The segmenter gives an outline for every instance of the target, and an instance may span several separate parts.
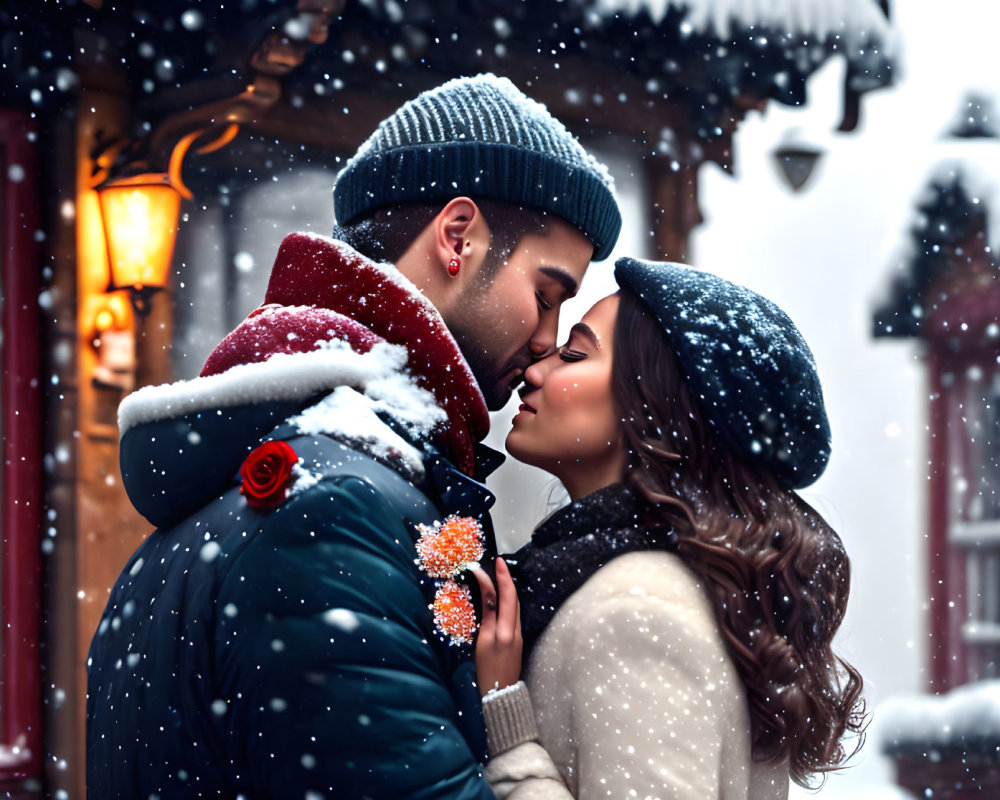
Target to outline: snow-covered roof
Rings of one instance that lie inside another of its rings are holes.
[[[961,181],[970,199],[974,204],[983,208],[987,216],[990,245],[1000,244],[998,237],[1000,233],[1000,140],[990,139],[969,141],[950,141],[939,148],[939,159],[929,172],[927,184],[942,183],[957,179]]]
[[[595,0],[595,6],[599,13],[610,15],[619,14],[630,18],[644,11],[658,24],[671,8],[688,11],[686,21],[693,30],[727,39],[741,29],[763,28],[823,39],[840,34],[850,44],[873,38],[886,44],[890,38],[890,27],[886,16],[874,0]]]
[[[951,263],[945,254],[946,246],[958,244],[969,234],[969,226],[985,220],[987,242],[994,253],[1000,251],[1000,161],[997,157],[1000,144],[995,138],[966,140],[947,139],[935,146],[936,161],[928,171],[923,188],[915,201],[912,226],[904,230],[888,292],[888,299],[876,309],[873,332],[875,336],[908,337],[919,335],[925,312],[925,290],[942,271],[950,268]]]
[[[958,752],[995,753],[1000,746],[1000,680],[987,680],[961,686],[944,695],[899,696],[888,699],[876,712],[882,739],[881,743],[883,751],[891,755]]]

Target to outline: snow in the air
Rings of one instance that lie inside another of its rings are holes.
[[[852,604],[842,635],[847,657],[861,668],[876,702],[876,724],[892,729],[935,732],[935,721],[948,710],[974,721],[972,698],[962,696],[940,699],[918,696],[926,687],[921,581],[925,570],[922,533],[926,460],[923,448],[923,373],[906,344],[871,343],[867,328],[872,303],[887,281],[889,260],[907,238],[919,189],[930,176],[927,144],[944,129],[941,94],[948,94],[947,108],[982,71],[968,66],[966,53],[994,51],[976,32],[998,28],[959,13],[974,7],[967,3],[921,11],[918,4],[893,4],[894,20],[917,23],[903,67],[903,88],[865,98],[860,132],[832,139],[840,102],[808,134],[827,137],[827,153],[812,186],[792,197],[772,176],[768,152],[795,113],[771,108],[765,120],[752,115],[736,138],[736,180],[710,166],[703,168],[700,203],[707,221],[692,239],[692,262],[753,285],[776,300],[794,316],[817,355],[833,420],[835,446],[830,471],[808,495],[842,532],[856,567]],[[842,32],[844,15],[828,9],[860,5],[851,1],[814,3],[791,0],[692,0],[689,21],[695,29],[727,30],[732,20],[782,18],[781,29]],[[525,540],[528,526],[542,515],[548,480],[530,472],[511,482],[490,483],[501,496],[496,517],[500,535],[509,544]],[[900,797],[889,784],[888,768],[872,771],[880,740],[867,744],[861,768],[833,777],[818,797]],[[638,223],[645,218],[634,165],[615,162],[629,227],[615,255],[641,252],[649,235]],[[676,0],[597,0],[601,12],[632,14],[644,8],[659,19]],[[122,428],[156,416],[159,402],[182,403],[165,388],[162,397],[137,393]],[[603,291],[614,289],[597,266],[588,278],[580,303],[566,311],[569,324]],[[982,166],[1000,163],[996,157],[963,172],[969,189],[982,180],[984,199],[1000,185]],[[873,20],[854,31],[881,29],[875,2],[866,2],[850,18]],[[246,243],[264,232],[241,231],[242,247],[264,258],[275,249]],[[269,188],[259,195],[272,207],[279,192],[295,194],[295,184]],[[245,389],[221,382],[205,391],[240,396]],[[503,417],[496,419],[493,444],[501,445],[507,426]],[[828,99],[837,96],[838,78],[827,76]],[[821,82],[812,83],[810,101],[823,96]],[[1000,213],[1000,203],[990,194],[990,214]],[[192,402],[218,405],[218,400],[201,397]],[[325,212],[316,225],[328,230]],[[996,711],[995,696],[983,704]],[[921,80],[933,73],[938,84]],[[330,365],[332,375],[346,365]],[[316,377],[308,367],[303,377]]]

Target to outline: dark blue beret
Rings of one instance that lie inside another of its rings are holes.
[[[619,285],[636,293],[655,315],[678,358],[691,394],[708,421],[744,459],[763,465],[788,489],[809,486],[822,474],[830,455],[830,430],[815,362],[809,347],[791,319],[773,302],[742,286],[685,265],[623,258],[616,261],[615,276]]]

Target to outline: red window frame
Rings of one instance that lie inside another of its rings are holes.
[[[993,544],[983,540],[983,532],[968,532],[964,500],[955,493],[954,480],[957,474],[973,483],[983,467],[969,449],[969,432],[965,425],[966,407],[970,402],[969,367],[981,369],[983,381],[992,381],[997,357],[996,340],[987,330],[996,320],[996,308],[1000,307],[1000,280],[992,279],[980,284],[945,286],[947,299],[939,302],[925,320],[922,334],[928,343],[927,360],[929,371],[929,462],[931,466],[929,488],[928,572],[929,624],[928,674],[932,692],[943,693],[982,676],[979,672],[984,646],[997,646],[994,632],[982,626],[978,631],[967,626],[977,577],[975,558]],[[994,267],[987,264],[983,274],[989,277]],[[955,377],[945,382],[946,373]]]
[[[39,247],[35,235],[40,228],[37,144],[38,127],[27,113],[0,108],[0,258],[4,299],[0,320],[3,342],[0,402],[2,406],[3,506],[0,515],[0,645],[0,789],[5,782],[41,777],[42,758],[40,649],[39,645],[41,621],[42,423],[40,375]]]

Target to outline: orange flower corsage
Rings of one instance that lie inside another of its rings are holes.
[[[416,544],[419,566],[431,577],[436,579],[437,589],[432,607],[436,628],[447,636],[451,644],[463,644],[472,642],[477,628],[470,589],[453,579],[462,572],[478,564],[484,553],[483,534],[480,524],[474,518],[451,515],[442,523],[418,526],[420,536]]]
[[[477,627],[470,588],[450,579],[438,588],[433,605],[435,626],[447,636],[452,644],[460,644],[471,643],[474,639]]]

